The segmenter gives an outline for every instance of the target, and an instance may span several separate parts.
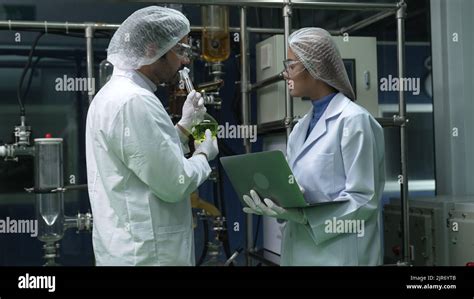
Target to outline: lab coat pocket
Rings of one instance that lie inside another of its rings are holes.
[[[190,243],[192,239],[192,233],[191,229],[184,225],[176,225],[172,226],[161,227],[157,229],[156,234],[157,250],[158,252],[159,264],[165,266],[189,266],[191,262],[190,251]]]
[[[309,171],[306,173],[309,177],[309,190],[324,194],[326,197],[334,192],[334,153],[321,153],[319,154],[313,154],[308,158],[308,162],[307,166]]]

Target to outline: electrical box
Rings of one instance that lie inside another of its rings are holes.
[[[412,246],[414,257],[414,265],[419,266],[423,266],[434,265],[436,253],[435,248],[435,238],[433,232],[434,221],[433,217],[434,209],[418,208],[410,208],[409,228],[410,234],[410,242]],[[401,254],[402,248],[402,236],[400,210],[400,206],[385,206],[383,218],[384,220],[384,252],[386,264],[394,264],[402,258]]]
[[[474,263],[474,203],[457,203],[454,208],[449,213],[448,228],[448,242],[450,262],[452,266],[464,266],[468,263]]]
[[[409,221],[410,243],[414,259],[413,264],[419,266],[444,266],[465,265],[469,260],[474,262],[474,218],[468,218],[474,216],[474,197],[435,196],[435,197],[411,198],[409,204]],[[391,264],[401,260],[402,241],[400,199],[392,199],[389,204],[385,205],[383,210],[384,228],[384,255],[385,263]],[[455,224],[458,231],[452,231]]]

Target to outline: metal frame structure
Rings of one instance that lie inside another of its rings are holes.
[[[376,22],[391,15],[396,15],[397,25],[397,44],[398,76],[401,80],[405,75],[405,34],[406,2],[402,0],[392,4],[381,3],[327,2],[322,2],[314,0],[204,0],[156,0],[152,3],[159,4],[217,5],[236,6],[240,8],[240,28],[230,27],[231,32],[240,32],[241,68],[240,89],[242,100],[243,125],[250,125],[250,106],[249,100],[251,92],[280,80],[282,76],[278,75],[261,82],[250,84],[250,72],[248,60],[249,33],[285,34],[285,59],[287,55],[288,44],[287,40],[291,32],[292,9],[359,10],[363,11],[374,10],[379,12],[348,27],[344,27],[339,30],[328,31],[334,35],[340,35],[360,29]],[[401,209],[403,242],[402,251],[402,259],[398,265],[411,265],[409,238],[408,187],[407,164],[407,127],[406,104],[404,90],[399,90],[399,113],[391,118],[376,118],[385,127],[393,126],[400,128],[401,170],[400,188],[401,192]],[[91,23],[45,22],[19,21],[0,21],[0,29],[34,29],[47,32],[48,28],[63,30],[67,33],[71,30],[84,32],[86,41],[87,59],[87,78],[94,78],[93,38],[95,30],[115,30],[121,25],[115,24]],[[247,26],[247,7],[271,7],[282,8],[284,21],[284,28],[253,28]],[[283,120],[265,124],[261,126],[266,130],[273,130],[279,127],[284,127],[288,138],[294,123],[293,110],[293,102],[287,85],[285,85],[286,116]],[[247,215],[246,222],[247,264],[250,264],[254,249],[253,238],[252,215]],[[247,153],[251,152],[250,141],[247,137],[244,141],[244,146]],[[118,0],[115,2],[149,2],[151,1]],[[203,28],[199,26],[192,26],[191,31],[198,31]],[[93,99],[93,94],[89,96],[89,102]]]

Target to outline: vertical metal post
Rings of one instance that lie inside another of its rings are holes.
[[[284,28],[284,59],[288,59],[288,38],[290,34],[291,28],[291,19],[292,11],[291,6],[289,0],[285,0],[286,3],[283,8]],[[285,124],[286,128],[287,142],[292,129],[293,113],[293,103],[292,98],[290,94],[290,91],[287,84],[285,84],[285,97],[286,109]]]
[[[92,90],[89,89],[88,94],[89,99],[89,103],[91,103],[95,94],[95,86],[94,63],[94,56],[92,43],[94,32],[94,30],[92,26],[87,26],[85,30],[86,46],[86,51],[87,59],[86,57],[87,71],[87,75],[88,79],[87,82],[88,84],[92,84]],[[91,85],[87,87],[91,88]]]
[[[401,182],[400,186],[401,190],[401,211],[402,227],[403,247],[402,245],[403,262],[408,266],[411,262],[409,228],[409,209],[408,186],[407,159],[407,129],[406,125],[407,121],[406,114],[406,105],[405,96],[403,88],[400,88],[399,93],[399,117],[405,121],[400,127],[401,173]],[[405,75],[405,28],[406,8],[406,4],[403,0],[398,3],[398,8],[396,16],[397,22],[397,44],[398,66],[398,75],[401,83]]]
[[[246,19],[247,19],[247,7],[240,7],[240,35],[241,57],[241,76],[240,80],[241,88],[243,125],[246,126],[250,125],[249,97],[249,93],[248,89],[249,85],[249,77],[248,52],[248,31]],[[254,248],[253,239],[253,218],[252,214],[246,214],[246,242],[247,252],[251,252]],[[245,153],[250,153],[251,151],[250,138],[244,138]],[[251,259],[248,253],[246,257],[247,265],[250,265]]]

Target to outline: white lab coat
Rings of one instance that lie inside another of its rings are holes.
[[[115,69],[111,80],[98,92],[89,109],[86,128],[86,149],[87,171],[90,201],[94,218],[93,233],[93,245],[97,265],[195,265],[191,206],[189,196],[208,176],[211,170],[205,156],[199,154],[187,160],[183,155],[182,141],[159,99],[153,93],[157,86],[136,71],[124,71]]]
[[[302,208],[310,224],[304,225],[289,221],[283,229],[281,260],[281,265],[307,266],[318,265],[322,266],[337,265],[378,265],[382,263],[381,225],[381,198],[385,182],[383,129],[367,111],[339,92],[332,100],[306,140],[305,139],[312,114],[312,109],[295,126],[289,138],[287,149],[288,162],[298,182],[305,190],[305,199],[309,202],[324,202],[348,199],[348,202],[322,206]],[[359,237],[354,233],[331,233],[325,220],[334,220],[333,216],[338,220],[364,220],[364,236]]]

